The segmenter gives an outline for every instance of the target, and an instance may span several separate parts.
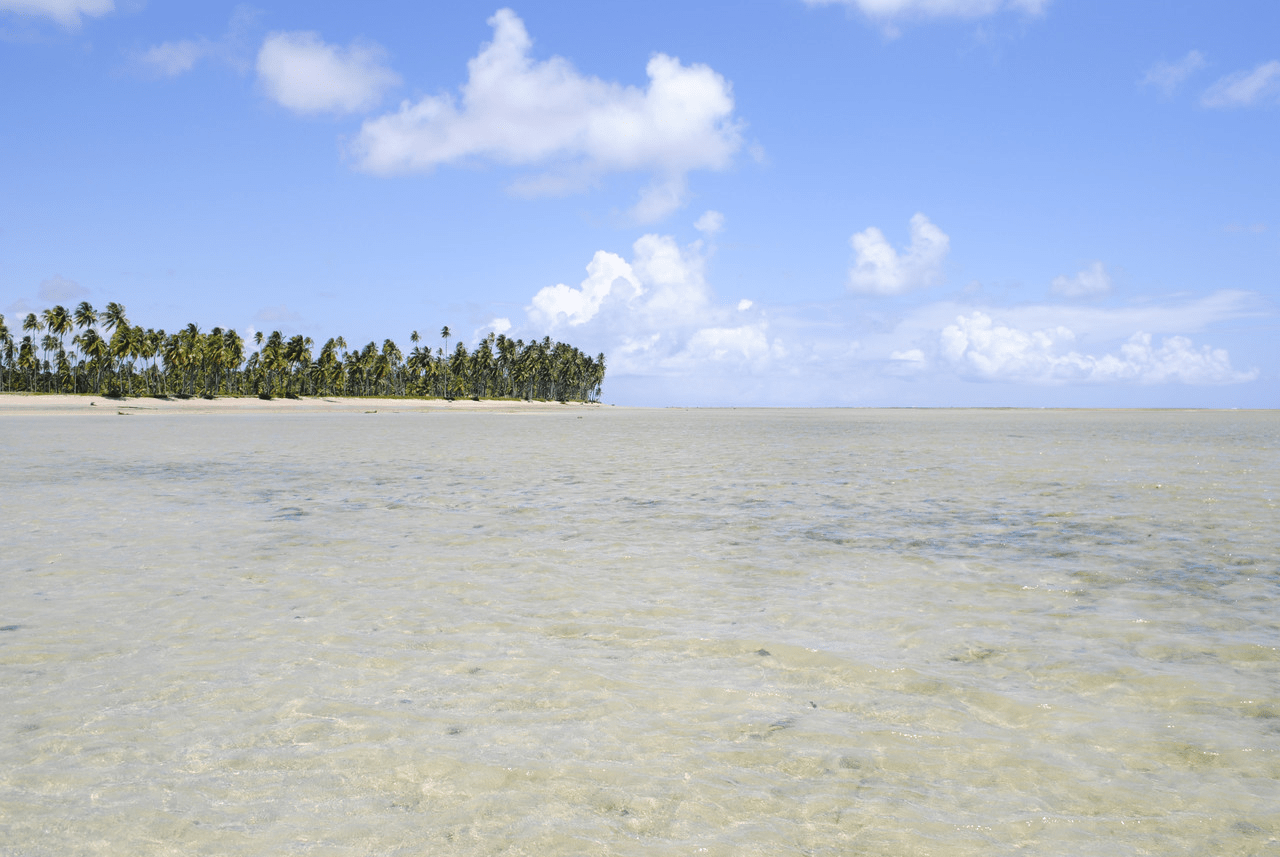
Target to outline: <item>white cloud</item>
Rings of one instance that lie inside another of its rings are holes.
[[[707,327],[695,331],[678,357],[679,361],[700,362],[712,362],[755,363],[767,358],[771,351],[765,327],[761,323],[734,327]]]
[[[273,32],[265,40],[258,54],[256,67],[260,82],[270,97],[287,108],[299,113],[349,113],[376,107],[387,89],[399,84],[400,77],[384,65],[385,53],[378,45],[356,41],[347,49],[325,43],[316,32]]]
[[[724,223],[724,217],[722,213],[712,210],[707,210],[694,224],[695,229],[708,236],[712,236],[722,231]]]
[[[1070,349],[1077,335],[1063,324],[1034,331],[997,323],[987,314],[979,311],[960,316],[939,335],[939,355],[963,376],[989,380],[1038,384],[1134,381],[1145,383],[1227,384],[1254,380],[1258,371],[1238,372],[1232,368],[1227,351],[1206,346],[1196,349],[1190,339],[1179,335],[1165,338],[1159,347],[1153,347],[1150,333],[1135,332],[1117,352],[1098,357]]]
[[[1165,97],[1170,97],[1182,82],[1206,65],[1204,57],[1198,50],[1191,50],[1178,62],[1158,62],[1148,69],[1139,84],[1143,86],[1152,86],[1159,90]]]
[[[1087,268],[1077,273],[1074,277],[1058,276],[1052,282],[1052,292],[1067,297],[1079,297],[1103,294],[1109,291],[1111,287],[1111,279],[1101,262],[1095,262]]]
[[[753,303],[744,299],[734,304],[717,304],[705,280],[705,250],[700,240],[682,247],[670,236],[646,234],[634,242],[631,261],[609,251],[597,251],[587,269],[587,276],[577,288],[559,284],[539,290],[527,309],[530,323],[539,331],[571,326],[573,340],[587,342],[587,351],[602,350],[610,355],[611,373],[641,376],[763,372],[785,354],[785,349],[771,334],[767,318],[751,311]]]
[[[641,237],[633,246],[635,253],[633,265],[636,276],[646,287],[644,306],[645,313],[654,324],[683,324],[702,319],[710,300],[710,291],[705,279],[705,261],[699,241],[687,248],[680,248],[672,237],[650,234]]]
[[[547,166],[548,173],[521,181],[515,189],[527,193],[553,193],[579,189],[601,175],[616,172],[648,172],[653,177],[633,212],[641,221],[656,220],[684,204],[687,194],[686,175],[694,169],[724,169],[742,145],[730,84],[706,65],[683,65],[678,59],[655,53],[646,68],[650,83],[644,90],[582,75],[563,57],[537,62],[530,57],[531,41],[521,20],[510,9],[502,9],[489,19],[495,35],[468,64],[469,76],[457,99],[448,94],[427,97],[415,103],[405,101],[398,111],[366,121],[352,149],[362,170],[385,174],[429,171],[439,165],[474,159],[521,166]]]
[[[1110,308],[1050,305],[1031,305],[1007,309],[1001,313],[1009,322],[1025,328],[1037,328],[1064,324],[1082,336],[1087,335],[1093,339],[1113,339],[1127,337],[1138,329],[1157,333],[1182,334],[1200,331],[1215,323],[1260,314],[1253,295],[1242,291],[1222,290],[1197,299],[1177,302],[1150,302],[1131,306]]]
[[[58,274],[41,282],[38,293],[39,300],[48,304],[64,304],[84,299],[90,294],[89,290],[72,280],[63,277]]]
[[[1093,343],[1111,343],[1127,340],[1136,330],[1162,335],[1191,335],[1217,324],[1243,318],[1267,316],[1270,311],[1254,294],[1241,291],[1223,290],[1199,298],[1178,300],[1152,300],[1127,306],[1111,307],[1075,304],[1028,304],[1006,307],[982,307],[951,301],[940,301],[916,307],[901,319],[891,332],[878,334],[867,339],[868,353],[886,355],[893,349],[936,345],[939,331],[953,323],[958,315],[967,315],[976,311],[999,317],[1003,325],[1023,330],[1069,329],[1078,340]]]
[[[139,63],[159,74],[168,77],[180,75],[190,70],[199,61],[211,55],[215,50],[215,44],[207,39],[169,41],[151,47],[137,57]]]
[[[93,17],[104,15],[114,10],[113,0],[0,0],[0,11],[8,11],[20,14],[40,16],[51,18],[68,27],[79,26],[82,15]]]
[[[704,260],[701,241],[682,249],[670,236],[646,234],[633,244],[633,261],[629,263],[620,256],[603,250],[597,251],[587,267],[588,275],[576,289],[563,284],[544,288],[536,294],[527,310],[536,323],[552,326],[563,324],[578,326],[591,321],[611,305],[615,315],[620,313],[647,326],[657,327],[686,324],[698,318],[708,304],[709,292],[704,277]]]
[[[598,250],[587,267],[588,276],[577,290],[562,283],[544,288],[535,294],[529,311],[542,323],[553,325],[563,322],[573,326],[580,325],[594,318],[605,299],[611,295],[627,300],[632,294],[643,294],[644,288],[636,278],[631,266],[618,255]]]
[[[1204,93],[1201,102],[1205,107],[1222,108],[1245,107],[1262,102],[1275,101],[1280,95],[1280,61],[1273,60],[1261,64],[1251,71],[1242,71],[1222,78],[1215,83]]]
[[[258,40],[252,35],[260,12],[250,7],[241,4],[234,9],[226,31],[217,40],[204,37],[175,40],[154,45],[132,57],[136,65],[151,74],[166,77],[175,77],[189,71],[205,59],[216,59],[240,71],[247,70]]]
[[[1034,15],[1042,14],[1049,4],[1049,0],[803,0],[809,6],[841,5],[858,10],[867,17],[884,25],[889,36],[897,36],[898,30],[891,22],[907,19],[949,18],[977,18],[992,15],[1005,10],[1012,10]]]
[[[849,273],[848,286],[854,292],[884,295],[893,295],[938,283],[942,277],[942,264],[949,250],[949,237],[933,224],[923,214],[917,213],[911,219],[911,244],[901,255],[892,247],[879,229],[874,226],[852,236],[851,244],[855,252],[856,260]]]
[[[1120,308],[1067,302],[999,308],[940,301],[909,308],[896,323],[883,312],[868,314],[864,303],[848,300],[762,307],[745,298],[720,301],[707,280],[707,246],[700,240],[681,245],[668,235],[648,234],[637,239],[629,253],[595,252],[581,282],[538,289],[511,336],[540,339],[549,333],[590,352],[607,354],[612,389],[626,402],[656,404],[891,404],[953,402],[1031,404],[1116,402],[1126,386],[1163,385],[1180,388],[1159,394],[1165,401],[1206,401],[1194,387],[1241,383],[1258,378],[1258,371],[1234,368],[1227,351],[1203,344],[1201,331],[1221,322],[1272,313],[1256,294],[1224,291],[1201,297],[1154,300]]]

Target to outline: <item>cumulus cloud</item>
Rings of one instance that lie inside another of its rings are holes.
[[[700,241],[682,249],[671,236],[646,234],[633,243],[633,261],[629,262],[614,253],[598,251],[587,268],[588,277],[576,289],[563,284],[542,289],[534,297],[528,311],[537,322],[553,326],[560,324],[575,326],[591,321],[606,309],[611,309],[615,320],[621,315],[648,328],[686,324],[698,318],[709,302],[709,292],[704,275],[704,258]]]
[[[1050,403],[1065,400],[1060,387],[1071,384],[1076,401],[1115,401],[1104,388],[1169,384],[1186,388],[1176,396],[1199,396],[1189,385],[1211,386],[1252,381],[1260,373],[1235,367],[1226,351],[1201,342],[1214,324],[1272,312],[1257,294],[1229,291],[1169,301],[1144,301],[1121,307],[1072,302],[992,308],[942,301],[913,306],[896,323],[852,300],[760,306],[746,298],[718,299],[708,279],[710,251],[701,239],[683,245],[668,235],[644,234],[627,252],[597,251],[581,279],[537,289],[510,336],[539,339],[548,334],[607,355],[612,388],[633,402],[724,404],[829,404],[929,402],[943,389],[949,400],[990,402],[991,381],[1025,388],[1010,393],[1014,401]],[[1097,273],[1092,265],[1081,274]]]
[[[724,169],[741,147],[740,124],[734,117],[731,85],[707,65],[685,65],[673,57],[656,53],[645,67],[650,81],[644,90],[583,75],[561,57],[536,62],[530,55],[532,42],[521,20],[509,9],[502,9],[489,19],[495,35],[468,64],[469,76],[457,99],[447,93],[403,103],[398,111],[366,121],[351,150],[363,170],[383,174],[424,172],[443,164],[474,160],[521,166],[545,166],[548,172],[521,181],[515,189],[532,194],[567,192],[587,185],[604,173],[643,172],[653,176],[632,213],[642,221],[656,220],[685,204],[688,172],[698,169]]]
[[[633,243],[631,261],[609,251],[597,251],[587,269],[587,277],[576,287],[560,284],[538,290],[527,310],[530,323],[537,329],[573,328],[574,341],[590,342],[610,355],[611,372],[627,375],[658,375],[744,372],[748,374],[764,371],[787,352],[771,333],[768,321],[746,298],[733,304],[717,303],[705,279],[705,248],[700,240],[681,247],[671,236],[646,234]]]
[[[588,276],[577,289],[561,284],[544,288],[534,295],[529,311],[540,322],[552,325],[563,323],[574,326],[590,321],[599,311],[605,299],[611,295],[626,300],[633,295],[643,294],[645,290],[636,277],[631,266],[621,256],[602,250],[597,252],[587,267]]]
[[[1190,76],[1206,65],[1203,54],[1197,50],[1191,50],[1181,59],[1175,62],[1159,62],[1150,67],[1140,81],[1140,85],[1153,87],[1166,97],[1171,97],[1175,90]]]
[[[19,14],[48,17],[67,27],[78,26],[81,22],[81,16],[96,17],[106,14],[114,10],[113,0],[0,0],[0,11],[7,11]]]
[[[357,41],[346,48],[325,43],[317,33],[308,31],[271,33],[265,40],[258,54],[256,68],[261,85],[269,96],[283,106],[297,113],[351,113],[376,107],[386,90],[401,83],[399,76],[385,65],[385,52],[375,44]]]
[[[1258,371],[1240,372],[1232,368],[1227,351],[1204,346],[1197,349],[1189,338],[1177,335],[1165,338],[1157,348],[1148,332],[1135,332],[1118,352],[1098,357],[1072,349],[1076,334],[1062,324],[1032,331],[996,322],[980,310],[961,316],[942,330],[939,339],[940,356],[963,376],[986,380],[1040,384],[1133,381],[1147,384],[1175,382],[1190,384],[1227,384],[1255,380]]]
[[[1215,83],[1204,93],[1201,102],[1204,106],[1214,108],[1224,108],[1247,107],[1255,104],[1273,102],[1280,98],[1280,61],[1273,60],[1259,65],[1251,71],[1242,71],[1222,78]]]
[[[1074,277],[1058,276],[1052,282],[1052,292],[1067,297],[1079,297],[1099,295],[1108,292],[1111,287],[1110,277],[1101,262],[1095,262],[1087,268],[1079,272]]]
[[[852,236],[851,244],[855,252],[855,261],[849,273],[848,284],[851,291],[882,295],[894,295],[940,282],[942,277],[942,264],[949,250],[949,238],[923,214],[917,213],[910,219],[911,243],[901,254],[891,246],[881,231],[874,226]]]
[[[47,304],[63,304],[82,300],[90,294],[89,290],[72,280],[63,277],[58,274],[41,282],[38,292],[38,299]]]

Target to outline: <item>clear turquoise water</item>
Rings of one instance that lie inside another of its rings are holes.
[[[599,409],[566,413],[414,413],[271,415],[0,416],[4,482],[0,505],[0,854],[479,854],[1280,855],[1280,414],[1268,412],[658,411]]]

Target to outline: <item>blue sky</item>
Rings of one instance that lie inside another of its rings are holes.
[[[189,323],[348,340],[435,338],[445,324],[470,345],[492,330],[527,339],[549,335],[608,358],[605,401],[637,405],[881,405],[1275,407],[1280,403],[1280,4],[1061,0],[860,0],[727,2],[359,4],[0,0],[0,310],[11,324],[51,304],[123,302],[132,322],[173,331]]]

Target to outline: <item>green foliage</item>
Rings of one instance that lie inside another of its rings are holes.
[[[131,324],[122,305],[112,301],[101,314],[84,301],[73,312],[59,306],[25,316],[20,341],[0,314],[0,391],[56,392],[187,398],[198,396],[376,396],[450,398],[490,398],[599,401],[605,372],[605,355],[593,358],[570,345],[545,338],[527,343],[491,333],[470,352],[462,341],[449,351],[450,328],[442,327],[443,348],[424,347],[416,330],[409,336],[413,346],[406,355],[390,338],[349,350],[344,337],[328,338],[316,353],[314,339],[300,334],[287,339],[280,331],[254,333],[255,350],[246,355],[246,342],[234,331],[216,327],[205,333],[193,322],[175,334]]]

